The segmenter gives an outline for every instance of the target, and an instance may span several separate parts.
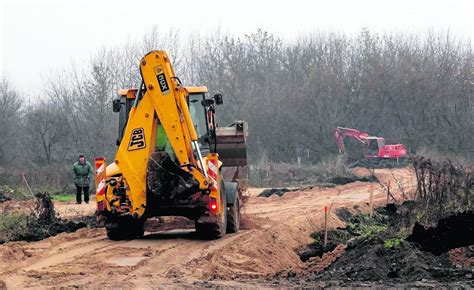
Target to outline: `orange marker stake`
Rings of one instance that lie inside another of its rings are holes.
[[[324,228],[324,242],[323,246],[325,247],[327,246],[328,238],[327,224],[328,222],[328,208],[326,205],[324,208],[325,217]]]

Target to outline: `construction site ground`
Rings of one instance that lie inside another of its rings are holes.
[[[273,287],[287,282],[275,278],[277,273],[287,272],[302,273],[308,266],[302,262],[296,250],[310,242],[310,233],[323,229],[324,221],[324,206],[330,207],[328,227],[333,228],[345,225],[335,214],[337,208],[357,208],[362,211],[369,212],[369,199],[372,192],[374,206],[384,205],[387,200],[386,184],[391,183],[391,191],[395,198],[401,199],[401,189],[408,195],[414,188],[416,181],[413,171],[409,167],[393,169],[376,169],[374,173],[380,182],[356,182],[337,186],[333,188],[317,187],[288,192],[281,197],[275,195],[267,198],[257,196],[263,189],[249,188],[242,213],[242,230],[236,234],[230,234],[221,240],[205,241],[197,239],[191,223],[181,219],[175,219],[162,226],[155,221],[148,224],[148,230],[143,238],[127,241],[112,241],[107,238],[104,228],[83,228],[73,233],[64,233],[36,242],[10,242],[0,246],[0,278],[8,289],[35,287],[109,287],[132,288],[170,286],[218,286]],[[95,202],[80,205],[55,202],[56,213],[62,217],[94,214]],[[352,171],[357,175],[371,175],[367,169],[357,168]]]

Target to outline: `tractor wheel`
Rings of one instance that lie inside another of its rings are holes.
[[[227,233],[236,233],[239,231],[240,225],[240,220],[241,216],[240,211],[240,201],[238,197],[236,195],[236,199],[233,204],[228,207],[227,214]]]
[[[224,210],[217,216],[217,220],[214,222],[199,222],[199,220],[195,221],[195,226],[197,234],[201,238],[210,240],[219,239],[225,236],[227,225],[227,210],[226,205],[227,205],[223,182],[221,182],[220,191],[220,199],[221,201],[220,208]]]
[[[124,216],[122,217],[109,217],[106,222],[106,229],[108,238],[112,240],[128,240],[141,237],[144,233],[144,227],[145,219],[136,219],[130,216]]]

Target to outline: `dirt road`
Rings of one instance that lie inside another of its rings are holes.
[[[239,285],[253,286],[272,285],[271,275],[277,272],[292,269],[296,271],[305,267],[294,250],[300,246],[309,242],[309,234],[323,226],[323,207],[333,204],[329,221],[331,227],[343,225],[334,213],[335,208],[358,205],[360,210],[367,210],[370,193],[372,191],[376,205],[386,202],[386,193],[378,183],[357,182],[332,188],[316,188],[286,193],[283,197],[272,196],[268,198],[256,197],[257,190],[252,190],[245,204],[243,222],[243,230],[217,241],[202,241],[197,239],[193,229],[177,229],[146,234],[142,239],[117,242],[107,240],[104,229],[82,229],[74,233],[64,233],[35,243],[15,242],[0,246],[0,280],[4,280],[8,288],[31,287],[158,287],[172,284],[176,286]],[[379,169],[374,173],[384,185],[391,181],[392,191],[397,199],[401,196],[399,188],[408,193],[415,183],[414,174],[408,169]],[[60,215],[67,215],[78,209],[76,205],[58,207]],[[85,212],[92,210],[94,205],[79,207]],[[355,173],[364,174],[364,169],[358,169]]]

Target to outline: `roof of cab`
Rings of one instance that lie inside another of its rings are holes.
[[[135,98],[138,89],[134,88],[129,88],[131,89],[120,89],[118,90],[118,94],[121,96],[125,96],[128,98]],[[205,86],[185,86],[186,91],[189,93],[207,93],[208,91],[207,87]]]
[[[133,88],[129,88],[131,89],[119,89],[118,92],[119,96],[126,96],[128,98],[135,98],[136,94],[138,90],[139,89]]]
[[[207,87],[205,86],[185,86],[185,88],[188,92],[189,93],[207,93],[208,91]]]

